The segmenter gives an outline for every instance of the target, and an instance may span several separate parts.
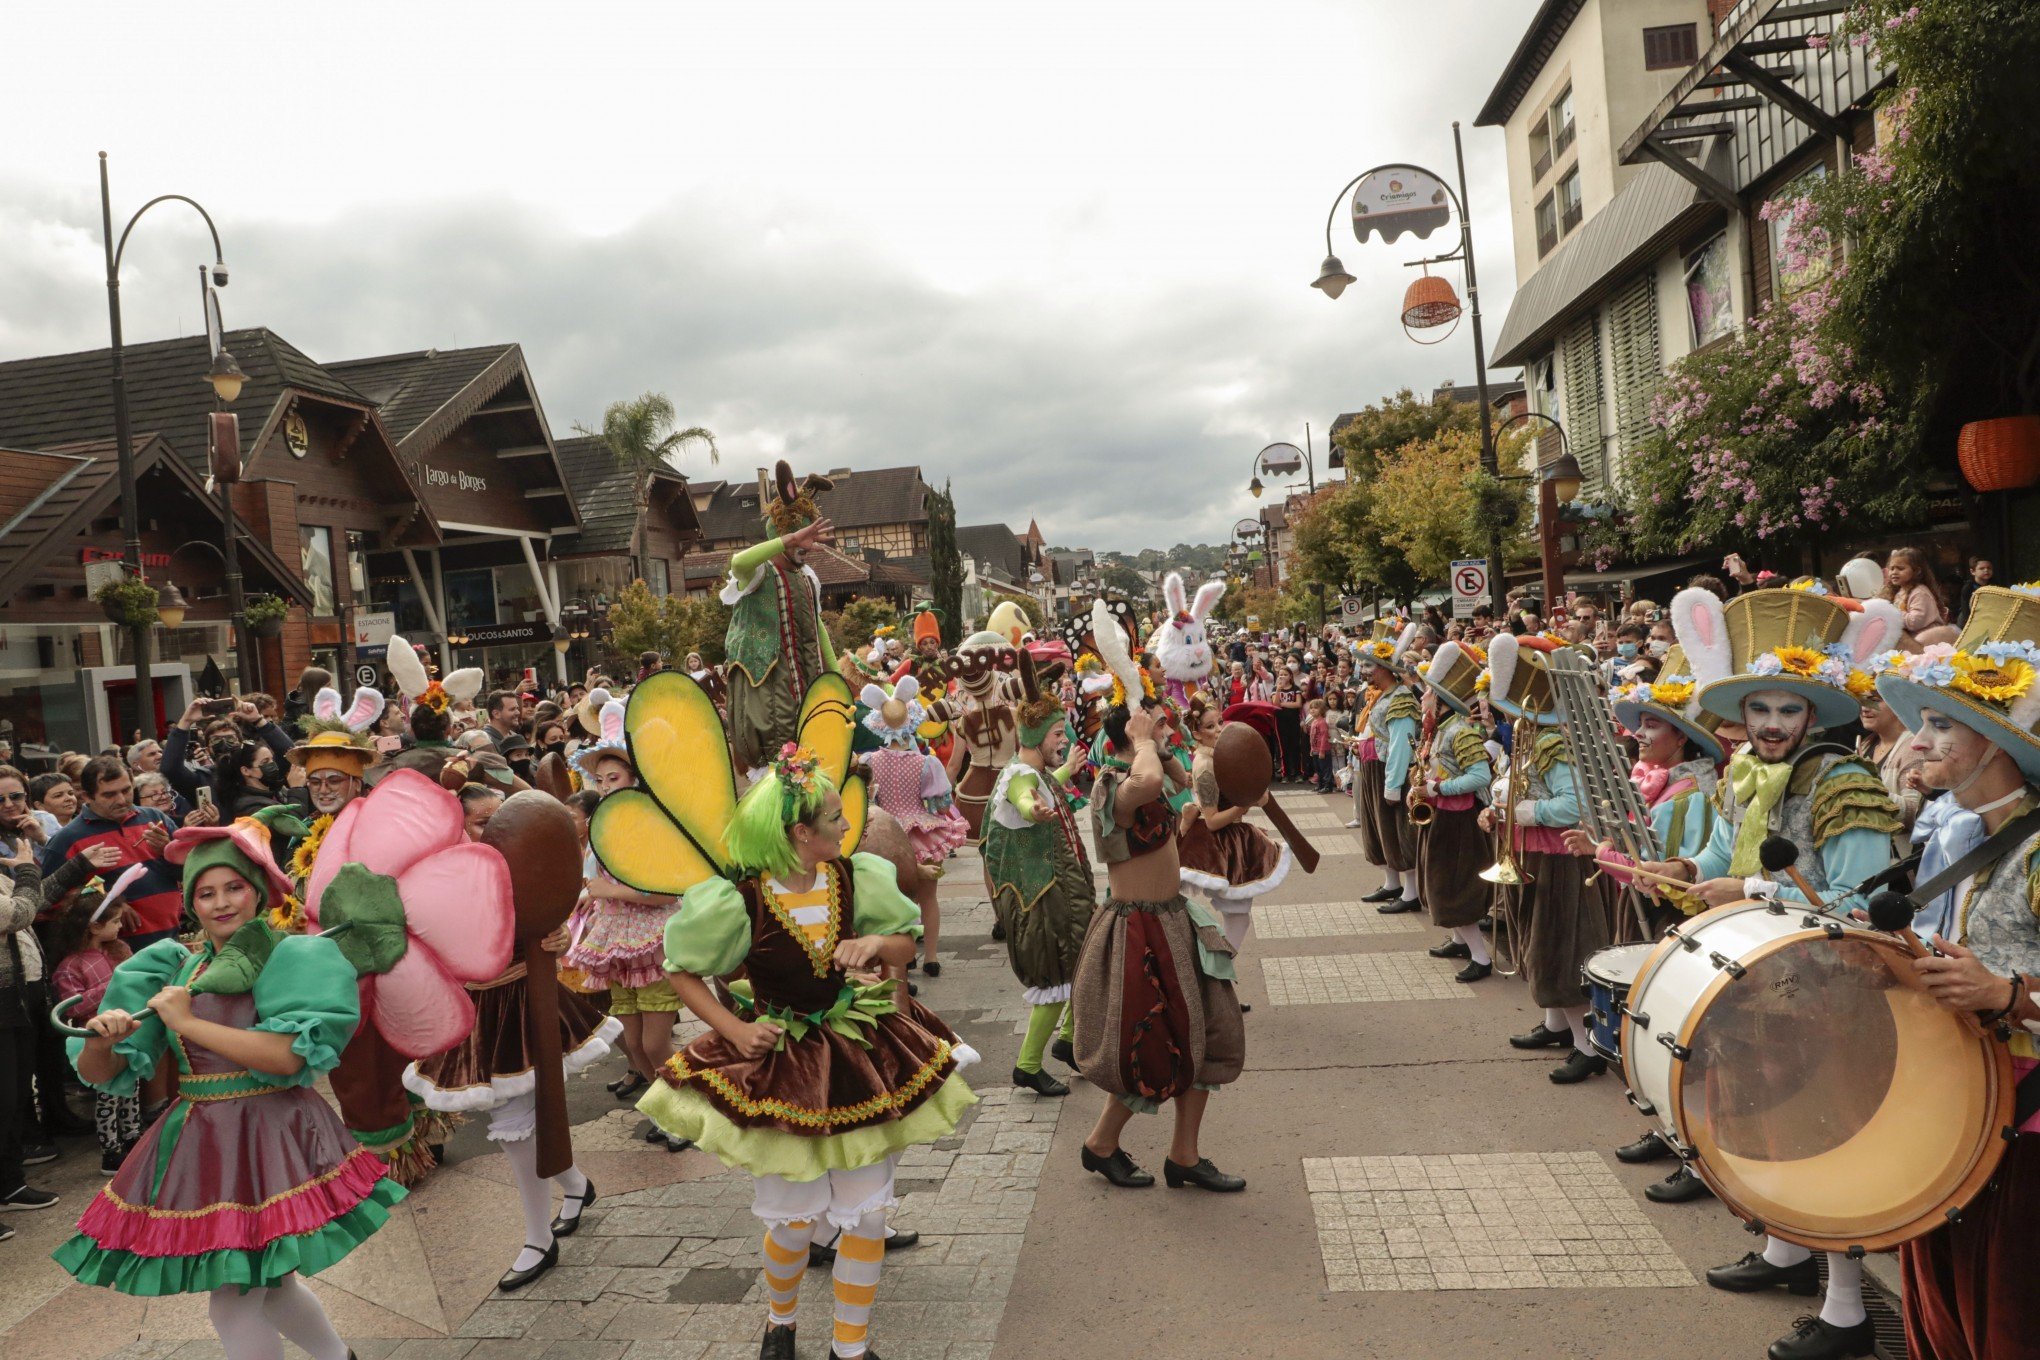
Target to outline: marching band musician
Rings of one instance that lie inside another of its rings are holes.
[[[1989,859],[1956,884],[1953,926],[1939,939],[1939,952],[1914,962],[1925,987],[1941,1005],[2008,1026],[2017,1083],[2013,1138],[1994,1177],[1953,1222],[1901,1246],[1904,1318],[1909,1351],[1917,1360],[1980,1360],[2029,1352],[2040,1333],[2040,1290],[2034,1289],[2034,1225],[2040,1218],[2040,1034],[2040,1001],[2032,991],[2040,970],[2040,830],[2031,817],[2040,804],[2040,587],[1980,588],[1952,655],[1903,657],[1878,679],[1878,691],[1912,732],[1924,780],[1982,819]]]
[[[1699,853],[1712,837],[1716,814],[1713,802],[1726,749],[1718,733],[1722,720],[1703,709],[1682,648],[1675,645],[1667,652],[1656,681],[1619,687],[1611,696],[1615,720],[1636,738],[1639,754],[1631,778],[1650,817],[1655,839],[1669,857],[1690,857]],[[1709,1187],[1683,1161],[1666,1179],[1646,1187],[1645,1195],[1658,1203],[1682,1203],[1712,1195]],[[1625,1163],[1642,1164],[1673,1156],[1673,1148],[1654,1128],[1635,1141],[1617,1148],[1614,1155]],[[1596,845],[1584,831],[1566,832],[1567,846],[1578,854],[1619,861],[1607,843]],[[1681,905],[1654,911],[1654,925],[1666,925],[1665,914],[1678,915],[1683,907],[1700,908],[1697,899],[1687,898]]]
[[[1703,849],[1642,868],[1695,884],[1694,893],[1711,908],[1754,896],[1805,902],[1801,889],[1762,878],[1759,848],[1768,835],[1784,836],[1800,849],[1797,870],[1820,899],[1812,906],[1842,913],[1864,905],[1856,886],[1891,864],[1901,820],[1877,773],[1841,746],[1814,741],[1814,733],[1854,720],[1871,678],[1864,665],[1898,642],[1903,620],[1886,601],[1866,601],[1853,613],[1816,591],[1774,588],[1755,590],[1727,603],[1701,588],[1682,591],[1672,602],[1674,629],[1695,673],[1700,705],[1718,717],[1743,724],[1749,738],[1719,789],[1720,814]],[[1862,1262],[1829,1252],[1829,1280],[1822,1311],[1768,1348],[1769,1360],[1834,1360],[1871,1354],[1875,1339],[1861,1295]],[[1818,1290],[1817,1266],[1807,1248],[1769,1236],[1764,1249],[1706,1273],[1709,1285],[1735,1293],[1782,1286],[1799,1295]]]
[[[1413,647],[1419,627],[1413,623],[1405,625],[1396,638],[1379,638],[1354,650],[1362,666],[1371,669],[1371,683],[1385,687],[1370,707],[1360,753],[1362,817],[1372,825],[1374,841],[1386,864],[1386,885],[1368,900],[1379,901],[1378,912],[1392,914],[1419,909],[1416,835],[1404,805],[1421,717],[1419,700],[1409,681],[1415,676]]]
[[[1516,722],[1512,753],[1513,788],[1502,804],[1480,813],[1482,829],[1507,825],[1509,846],[1522,871],[1522,882],[1502,889],[1513,940],[1534,1003],[1544,1008],[1544,1018],[1526,1034],[1510,1036],[1510,1045],[1522,1050],[1571,1045],[1572,1051],[1548,1075],[1555,1084],[1573,1084],[1607,1072],[1607,1061],[1592,1048],[1581,976],[1582,964],[1610,942],[1611,916],[1608,893],[1587,882],[1588,866],[1566,850],[1561,834],[1579,823],[1581,808],[1570,743],[1559,725],[1565,716],[1552,691],[1544,654],[1555,645],[1545,638],[1496,637],[1489,653],[1490,705]]]
[[[1434,924],[1450,932],[1452,938],[1429,951],[1432,957],[1468,959],[1455,980],[1472,984],[1492,974],[1492,960],[1478,921],[1487,912],[1492,890],[1477,872],[1488,847],[1477,820],[1493,774],[1481,733],[1470,720],[1472,700],[1487,655],[1471,645],[1450,640],[1438,648],[1427,670],[1422,671],[1424,725],[1428,734],[1417,773],[1422,800],[1430,807],[1429,821],[1417,825],[1419,894]]]

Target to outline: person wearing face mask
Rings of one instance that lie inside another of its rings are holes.
[[[1847,749],[1815,740],[1820,730],[1845,726],[1860,714],[1856,692],[1873,683],[1864,665],[1897,645],[1904,619],[1888,601],[1864,601],[1856,614],[1814,590],[1754,590],[1724,604],[1709,591],[1689,588],[1673,599],[1672,614],[1679,642],[1692,663],[1704,709],[1747,729],[1748,746],[1731,761],[1721,795],[1721,814],[1702,850],[1643,867],[1695,884],[1694,893],[1711,907],[1753,897],[1804,902],[1800,889],[1764,879],[1758,850],[1767,835],[1780,835],[1798,846],[1797,871],[1823,899],[1814,906],[1842,914],[1865,907],[1858,885],[1891,865],[1901,819],[1875,770]],[[1861,1261],[1829,1252],[1829,1280],[1821,1313],[1769,1348],[1770,1360],[1830,1360],[1871,1354],[1874,1340],[1861,1295]],[[1709,1285],[1736,1293],[1783,1287],[1804,1295],[1818,1288],[1817,1266],[1806,1248],[1768,1237],[1764,1249],[1706,1273]]]
[[[1984,587],[1975,592],[1965,627],[1954,646],[1900,659],[1878,679],[1878,692],[1914,735],[1922,780],[1978,821],[1979,860],[1964,859],[1950,869],[1954,910],[1939,933],[1938,950],[1913,962],[1924,987],[1940,1005],[2009,1027],[2013,1067],[2018,1076],[2013,1123],[2017,1132],[1990,1182],[1951,1222],[1900,1247],[1906,1334],[1913,1354],[1943,1360],[1974,1360],[2028,1353],[2040,1328],[2040,1292],[2033,1289],[2035,1221],[2040,1219],[2040,1076],[2040,1004],[2033,992],[2040,969],[2040,888],[2032,874],[2040,852],[2040,643],[2040,591]]]

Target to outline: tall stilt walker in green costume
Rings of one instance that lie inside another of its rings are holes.
[[[774,536],[734,555],[719,599],[733,610],[726,636],[728,688],[728,731],[734,758],[740,770],[761,771],[794,736],[804,695],[816,679],[837,669],[831,638],[821,620],[820,582],[805,560],[808,549],[827,541],[831,526],[815,504],[814,494],[833,488],[829,479],[812,475],[797,485],[788,462],[776,463],[774,487],[765,500],[766,524]]]
[[[1058,1054],[1073,1065],[1070,998],[1077,959],[1097,903],[1092,872],[1065,788],[1074,766],[1057,767],[1068,746],[1065,713],[1055,698],[1042,695],[1030,655],[1020,652],[1024,698],[1017,711],[1019,754],[1000,774],[984,824],[982,845],[995,915],[1004,931],[1009,961],[1033,1013],[1013,1075],[1013,1083],[1044,1096],[1067,1096],[1070,1087],[1041,1069],[1044,1051],[1059,1022],[1063,1028]]]
[[[881,970],[905,966],[920,932],[918,908],[898,890],[894,864],[856,851],[869,803],[862,776],[849,774],[854,702],[846,681],[832,672],[813,684],[798,711],[797,735],[739,799],[713,704],[694,681],[676,672],[660,672],[639,686],[629,700],[624,731],[641,786],[609,794],[591,822],[591,847],[611,875],[637,889],[682,897],[665,933],[665,970],[680,1000],[711,1028],[668,1061],[637,1107],[670,1135],[686,1139],[754,1179],[753,1213],[762,1221],[767,1313],[761,1360],[793,1360],[799,1288],[818,1234],[839,1231],[834,1247],[833,1357],[866,1357],[871,1306],[887,1247],[886,1213],[896,1202],[893,1173],[902,1150],[948,1136],[975,1098],[958,1073],[979,1055]]]

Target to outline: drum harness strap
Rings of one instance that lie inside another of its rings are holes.
[[[1925,883],[1919,885],[1903,896],[1916,912],[1925,908],[1943,893],[1957,886],[1965,879],[1996,863],[2035,832],[2040,832],[2040,808],[2035,808],[2005,824],[1981,843]],[[2015,1107],[2011,1128],[2016,1130],[2024,1126],[2040,1109],[2040,1065],[2024,1074],[2015,1089]],[[1917,864],[1917,857],[1907,863]]]

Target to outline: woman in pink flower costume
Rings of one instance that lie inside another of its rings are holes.
[[[184,905],[199,934],[195,948],[168,939],[150,946],[116,967],[98,1012],[67,1048],[80,1077],[97,1090],[130,1096],[168,1055],[180,1072],[179,1095],[82,1214],[78,1232],[53,1255],[78,1280],[145,1297],[208,1292],[210,1317],[229,1360],[279,1355],[284,1337],[321,1360],[344,1360],[348,1353],[317,1300],[298,1277],[333,1265],[378,1229],[406,1191],[384,1176],[385,1164],[354,1139],[312,1084],[335,1064],[361,1018],[356,969],[405,952],[404,918],[367,903],[361,928],[329,939],[287,934],[289,883],[271,856],[270,836],[305,830],[281,807],[221,827],[185,828],[171,841],[165,857],[184,866]],[[407,951],[430,967],[428,948]]]
[[[537,1171],[538,1111],[532,1037],[526,1022],[528,990],[524,963],[509,965],[506,945],[503,965],[480,979],[441,977],[434,1003],[446,1019],[439,1046],[404,1070],[404,1085],[435,1111],[488,1113],[487,1137],[501,1145],[515,1176],[525,1220],[525,1242],[498,1287],[511,1291],[529,1284],[558,1263],[557,1238],[572,1234],[596,1194],[584,1173],[572,1166],[548,1182]],[[336,821],[318,867],[359,859],[371,865],[433,862],[462,848],[466,833],[459,799],[416,771],[397,771],[380,782],[357,818]],[[606,1056],[622,1031],[620,1022],[599,1012],[586,998],[549,978],[558,1000],[560,1054],[568,1075]],[[457,905],[472,900],[472,885],[454,875],[443,884],[444,902]],[[555,954],[566,947],[564,926],[546,946]],[[552,1213],[553,1186],[564,1196],[557,1218]],[[322,881],[316,872],[310,890],[317,895]],[[470,849],[495,855],[490,846],[474,845]]]

